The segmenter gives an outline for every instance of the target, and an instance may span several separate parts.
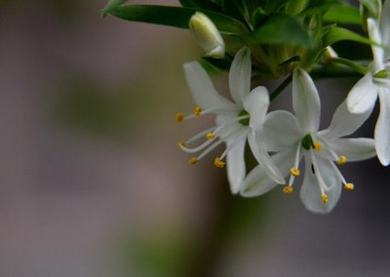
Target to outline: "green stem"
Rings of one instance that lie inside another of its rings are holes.
[[[329,61],[332,63],[335,63],[344,65],[350,68],[359,73],[363,74],[363,75],[367,73],[367,67],[360,65],[359,64],[352,61],[348,59],[337,57],[339,58],[333,58]]]
[[[275,100],[284,90],[291,82],[292,80],[292,74],[286,78],[275,90],[271,93],[270,98],[271,101]]]

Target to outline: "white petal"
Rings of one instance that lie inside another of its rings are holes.
[[[284,184],[285,182],[284,177],[280,171],[272,161],[270,156],[269,155],[265,150],[263,145],[256,142],[256,135],[254,131],[252,131],[248,136],[248,142],[252,152],[254,156],[260,165],[264,168],[265,172],[269,175],[271,179],[280,184]]]
[[[272,189],[281,184],[279,184],[272,180],[261,165],[258,165],[248,174],[243,183],[240,194],[245,197],[253,197],[261,195],[266,193]],[[294,163],[295,153],[294,151],[284,151],[276,154],[271,157],[273,163],[277,165],[284,176],[287,176],[292,165]]]
[[[344,101],[337,109],[334,114],[332,120],[328,129],[321,132],[326,132],[326,137],[331,138],[337,138],[349,135],[353,133],[367,120],[371,113],[372,109],[365,111],[364,113],[354,114],[349,111],[347,107],[346,101]]]
[[[373,82],[371,73],[368,73],[353,86],[347,97],[347,107],[351,113],[363,113],[368,111],[372,109],[375,104],[377,97],[377,86]]]
[[[296,119],[290,112],[284,111],[278,110],[280,111],[275,111],[268,114],[264,122],[263,129],[259,138],[262,142],[267,150],[268,151],[272,152],[284,150],[290,148],[297,143],[297,141],[303,138],[303,134],[299,127]]]
[[[307,155],[305,158],[305,171],[303,183],[300,192],[300,197],[305,207],[311,212],[325,214],[330,212],[334,208],[338,201],[341,195],[342,186],[341,181],[334,169],[332,167],[329,161],[319,158],[317,159],[318,165],[320,169],[320,173],[329,189],[325,191],[328,197],[328,203],[324,204],[321,198],[321,191],[320,191],[317,179],[312,170],[312,166],[310,158],[309,159]]]
[[[380,113],[376,124],[375,131],[375,142],[377,154],[380,161],[384,166],[390,165],[390,91],[386,90],[380,90],[379,94],[380,100]]]
[[[388,0],[383,4],[382,8],[380,24],[380,29],[382,37],[382,43],[385,45],[389,46],[390,44],[390,1]]]
[[[368,159],[373,157],[376,155],[375,146],[374,140],[370,138],[347,138],[343,139],[338,139],[333,141],[329,143],[332,149],[338,156],[343,155],[347,157],[348,161],[358,161]]]
[[[233,143],[235,143],[235,147],[234,145],[227,154],[227,172],[228,178],[230,185],[231,191],[233,194],[237,194],[239,192],[241,184],[245,177],[246,171],[244,153],[246,141],[246,137],[245,136],[238,141],[227,141],[227,148]]]
[[[268,90],[264,86],[259,86],[251,91],[250,94],[245,97],[243,105],[245,110],[250,114],[250,127],[251,127],[257,130],[261,129],[262,125],[270,103]]]
[[[250,91],[251,77],[251,54],[249,48],[244,47],[238,51],[235,56],[230,69],[229,76],[229,86],[231,95],[234,100],[237,104],[242,104],[243,100]]]
[[[373,56],[373,63],[374,69],[373,67],[374,73],[375,73],[385,68],[384,63],[385,60],[384,55],[384,50],[381,46],[371,45]],[[370,40],[373,42],[380,44],[382,43],[382,40],[379,28],[378,23],[375,19],[369,18],[367,20],[367,27]]]
[[[319,127],[320,117],[320,100],[317,89],[308,73],[301,69],[295,69],[293,75],[293,108],[297,119],[300,124],[301,128],[306,132],[312,132],[317,131]]]
[[[191,90],[193,98],[197,105],[198,105],[204,109],[209,108],[213,108],[230,109],[236,107],[233,103],[221,95],[216,91],[214,86],[206,71],[202,67],[198,62],[191,62],[183,65],[187,82]]]

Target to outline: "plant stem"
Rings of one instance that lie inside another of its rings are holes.
[[[359,73],[363,74],[363,75],[367,73],[367,67],[361,65],[355,62],[348,59],[337,57],[339,58],[334,58],[329,61],[332,63],[336,63],[344,65]]]
[[[271,93],[270,97],[270,101],[272,101],[277,98],[290,83],[291,83],[292,79],[292,74],[291,74]]]

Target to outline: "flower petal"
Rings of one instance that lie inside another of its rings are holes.
[[[381,18],[380,23],[380,29],[382,37],[382,43],[385,45],[390,45],[390,1],[388,0],[384,2],[384,3],[382,6]]]
[[[306,71],[298,68],[294,70],[293,77],[293,108],[297,119],[302,129],[306,132],[313,132],[317,131],[319,127],[320,117],[320,100],[317,89],[315,86],[313,81]]]
[[[342,188],[341,181],[336,172],[330,163],[330,162],[321,158],[317,159],[318,166],[322,177],[329,189],[324,191],[328,197],[328,201],[325,205],[322,201],[318,181],[314,173],[313,173],[311,160],[309,156],[305,156],[305,173],[303,182],[302,187],[300,191],[300,197],[305,207],[310,211],[316,213],[325,214],[330,212],[336,205],[341,195]]]
[[[390,164],[390,91],[386,89],[382,89],[379,91],[380,103],[380,113],[376,124],[375,131],[375,144],[378,157],[381,163],[386,166]]]
[[[231,192],[236,195],[240,190],[240,187],[245,177],[246,171],[244,153],[246,141],[246,136],[243,136],[239,141],[231,140],[227,140],[227,147],[231,146],[234,142],[235,145],[228,151],[227,156],[227,171],[228,179],[230,184]]]
[[[259,86],[252,90],[245,98],[243,104],[244,108],[250,115],[250,127],[257,130],[261,129],[262,125],[270,103],[268,89],[262,86]]]
[[[377,86],[373,82],[371,73],[368,73],[355,84],[352,88],[347,97],[347,104],[348,110],[352,113],[363,113],[373,109],[377,98]]]
[[[238,51],[235,56],[230,69],[229,76],[229,86],[231,95],[234,101],[238,104],[242,104],[244,98],[248,95],[250,91],[251,77],[251,54],[249,48],[244,47]]]
[[[218,93],[215,88],[212,82],[207,73],[203,68],[198,62],[191,62],[183,65],[187,82],[191,90],[193,98],[197,105],[205,109],[207,108],[230,109],[234,109],[235,105],[230,101]]]
[[[337,138],[349,135],[353,133],[367,120],[371,113],[373,106],[371,109],[359,114],[353,114],[348,110],[346,101],[344,101],[337,109],[334,114],[332,120],[327,130],[321,131],[326,137],[331,138]]]
[[[264,168],[265,172],[269,175],[271,179],[280,184],[284,184],[285,182],[284,177],[280,171],[273,162],[271,158],[267,152],[265,150],[263,145],[256,142],[256,133],[253,131],[249,133],[248,138],[248,142],[252,152],[254,156],[260,165]]]
[[[240,194],[245,197],[253,197],[261,195],[266,193],[275,187],[280,185],[270,178],[269,176],[260,164],[249,173],[245,179],[241,188]],[[284,176],[287,176],[292,164],[294,163],[295,153],[294,151],[284,151],[276,154],[271,157],[272,162],[277,165]]]
[[[278,110],[280,111],[275,111],[268,114],[264,122],[263,129],[259,138],[268,152],[273,152],[285,150],[292,147],[298,141],[303,138],[303,134],[298,125],[296,118],[290,112],[284,111]]]
[[[348,161],[358,161],[368,159],[376,156],[375,145],[374,140],[370,138],[345,138],[343,139],[338,139],[331,142],[329,144],[333,151],[339,156],[343,155],[347,157]]]
[[[384,51],[383,47],[375,45],[371,45],[373,56],[373,67],[374,73],[375,73],[385,68],[384,64],[385,60],[384,55]],[[376,20],[372,18],[368,18],[367,21],[367,28],[370,40],[375,43],[382,44],[382,39],[377,20]]]

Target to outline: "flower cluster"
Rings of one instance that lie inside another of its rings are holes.
[[[104,15],[111,15],[124,19],[188,28],[205,55],[201,60],[184,64],[185,77],[196,105],[192,113],[187,115],[181,112],[176,113],[176,121],[180,123],[207,115],[215,115],[215,125],[203,130],[186,140],[178,143],[179,147],[190,155],[189,163],[194,165],[224,144],[224,150],[213,158],[216,168],[226,168],[231,192],[246,197],[261,196],[278,186],[284,194],[292,194],[297,186],[296,178],[301,176],[300,198],[307,209],[316,213],[329,213],[336,205],[343,189],[353,191],[355,185],[345,179],[339,168],[347,163],[364,160],[377,156],[383,166],[390,165],[390,50],[390,1],[360,0],[360,10],[344,1],[279,0],[275,1],[231,1],[180,1],[182,7],[123,5],[125,1],[111,0],[103,11]],[[362,76],[336,110],[328,128],[320,130],[321,105],[318,91],[312,77],[326,77]],[[372,61],[360,61],[339,57],[331,46],[338,41],[353,41],[371,47]],[[380,113],[375,129],[374,138],[355,138],[351,137],[371,115],[378,98],[380,103]],[[281,93],[292,82],[292,112],[281,110],[268,112],[270,102]],[[229,72],[228,81],[230,97],[226,97],[217,91],[208,73],[207,67]],[[265,86],[251,87],[253,78],[278,80],[284,78],[279,87],[271,94]],[[247,171],[245,149],[247,144],[258,165]],[[339,23],[356,24],[361,26],[361,32],[367,31],[367,38],[345,27],[338,27]]]

